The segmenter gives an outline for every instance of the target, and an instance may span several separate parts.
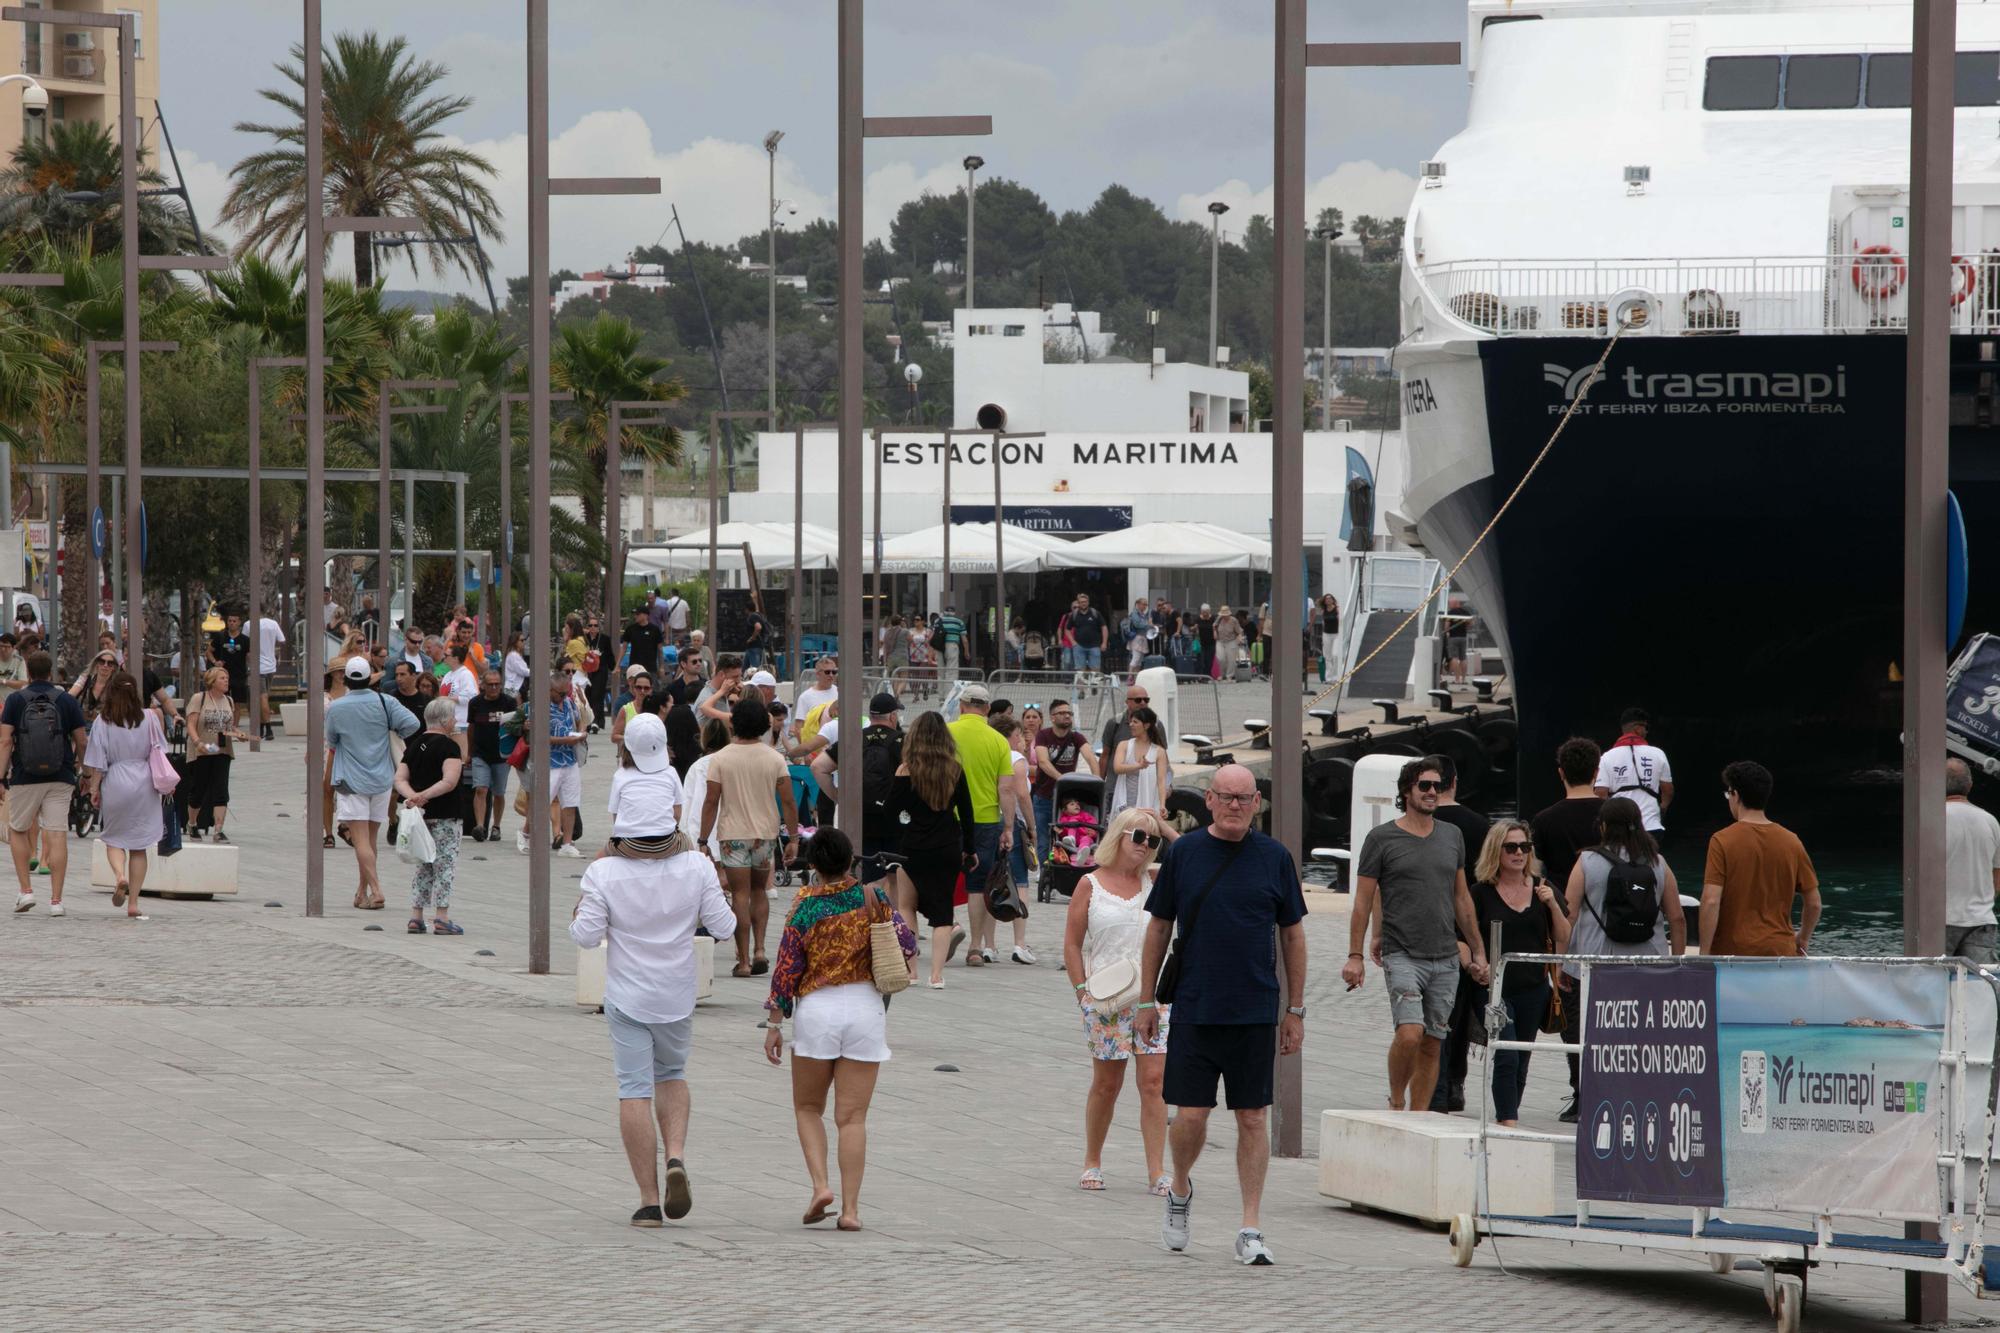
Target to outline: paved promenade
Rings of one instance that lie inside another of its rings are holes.
[[[526,864],[511,844],[466,844],[453,914],[468,931],[460,940],[404,935],[406,868],[387,860],[389,911],[353,911],[351,853],[328,851],[327,917],[303,919],[302,747],[282,741],[237,761],[230,831],[243,847],[244,891],[236,900],[146,903],[153,920],[129,925],[77,877],[62,921],[37,912],[0,920],[0,1323],[10,1330],[629,1329],[1146,1327],[1756,1329],[1770,1327],[1754,1271],[1719,1278],[1683,1258],[1514,1240],[1457,1271],[1440,1233],[1320,1198],[1314,1160],[1273,1162],[1264,1217],[1278,1267],[1249,1270],[1234,1264],[1233,1139],[1222,1117],[1198,1180],[1192,1249],[1178,1256],[1161,1250],[1129,1091],[1107,1152],[1104,1195],[1076,1190],[1087,1057],[1059,964],[1060,912],[1042,908],[1030,924],[1041,965],[949,970],[949,990],[899,996],[889,1020],[893,1052],[873,1107],[863,1235],[797,1225],[808,1193],[789,1108],[789,1074],[769,1068],[759,1050],[762,982],[722,978],[696,1021],[689,1156],[696,1207],[686,1222],[634,1232],[603,1021],[572,1004],[574,953],[561,930],[583,862],[555,860],[555,976],[526,975]],[[1349,997],[1336,976],[1346,924],[1330,897],[1314,897],[1305,1074],[1308,1154],[1316,1149],[1318,1108],[1381,1104],[1387,1025],[1379,979]],[[1900,1310],[1900,1279],[1852,1269],[1814,1274],[1809,1328],[1887,1328]],[[1526,1120],[1551,1129],[1563,1069],[1554,1055],[1535,1062]],[[586,816],[601,836],[608,763],[587,767]]]

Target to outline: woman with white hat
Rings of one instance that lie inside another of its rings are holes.
[[[1085,1107],[1085,1160],[1078,1187],[1089,1192],[1105,1189],[1101,1155],[1129,1063],[1137,1063],[1141,1129],[1151,1195],[1166,1195],[1170,1180],[1164,1162],[1167,1116],[1162,1091],[1170,1006],[1161,1005],[1158,1036],[1151,1043],[1136,1036],[1133,1025],[1139,991],[1139,966],[1148,920],[1145,906],[1159,849],[1176,834],[1156,810],[1129,807],[1113,818],[1098,849],[1096,869],[1079,881],[1069,903],[1064,940],[1064,964],[1081,1008],[1086,1039],[1093,1060],[1092,1080]]]

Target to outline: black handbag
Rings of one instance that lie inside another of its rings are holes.
[[[989,874],[985,888],[986,907],[996,921],[1006,923],[1024,919],[1028,916],[1028,908],[1013,880],[1007,856],[1002,856]]]
[[[1155,1001],[1160,1004],[1172,1004],[1182,969],[1185,943],[1192,934],[1198,921],[1200,910],[1206,899],[1230,868],[1239,852],[1245,839],[1237,842],[1234,849],[1211,878],[1199,897],[1192,901],[1185,924],[1175,936],[1156,982]]]

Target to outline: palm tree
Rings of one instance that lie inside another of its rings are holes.
[[[13,152],[9,166],[0,171],[0,232],[39,232],[55,243],[83,239],[93,253],[116,253],[121,240],[120,197],[122,186],[122,153],[109,128],[93,121],[56,122],[43,138],[26,140]],[[156,196],[140,199],[141,249],[156,253],[186,253],[196,248],[192,223],[178,201]],[[163,188],[165,179],[156,169],[146,166],[147,151],[139,148],[141,188]]]
[[[432,92],[449,72],[439,63],[411,59],[402,37],[385,40],[372,33],[338,35],[322,56],[326,206],[330,214],[353,216],[412,216],[426,236],[460,236],[462,208],[487,238],[499,241],[498,206],[488,186],[494,168],[478,154],[443,143],[443,125],[471,106],[471,99]],[[304,52],[294,45],[290,63],[276,67],[292,88],[262,90],[261,96],[287,113],[281,124],[237,123],[237,131],[269,135],[277,145],[242,159],[232,168],[233,184],[222,217],[242,230],[239,252],[296,254],[304,229]],[[352,236],[355,283],[365,290],[376,278],[370,234],[356,231]],[[471,276],[477,272],[475,259],[456,246],[428,246],[434,273],[450,265]]]
[[[655,379],[668,368],[666,360],[640,352],[642,334],[628,319],[601,312],[591,322],[563,324],[551,352],[551,384],[557,390],[573,393],[572,411],[556,424],[552,435],[582,460],[589,485],[577,489],[586,527],[601,532],[608,456],[609,406],[616,401],[650,400],[666,405],[686,398],[686,389],[679,381]],[[682,436],[673,426],[621,426],[621,449],[626,457],[641,457],[666,466],[678,466],[682,456]],[[601,596],[601,586],[594,577],[586,579],[586,597]],[[622,588],[624,570],[622,557],[609,575]]]

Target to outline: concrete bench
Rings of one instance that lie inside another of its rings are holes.
[[[1458,1117],[1384,1110],[1378,1111],[1332,1110],[1322,1112],[1319,1193],[1371,1209],[1440,1224],[1475,1210],[1477,1125]],[[1493,1213],[1545,1215],[1555,1212],[1554,1143],[1490,1137],[1487,1142],[1489,1205]]]
[[[149,851],[141,894],[173,898],[208,899],[218,895],[235,896],[239,891],[238,848],[232,844],[218,845],[188,841],[174,856],[164,857]],[[109,850],[100,837],[91,839],[91,887],[107,892],[114,891],[117,881],[107,854]]]
[[[281,703],[278,710],[283,731],[286,737],[304,737],[307,733],[308,727],[307,704],[303,701],[294,701]]]
[[[600,945],[592,949],[577,950],[576,1005],[595,1009],[604,1003],[608,945]],[[714,938],[697,935],[694,940],[696,972],[696,997],[698,1001],[712,997],[714,968]]]

